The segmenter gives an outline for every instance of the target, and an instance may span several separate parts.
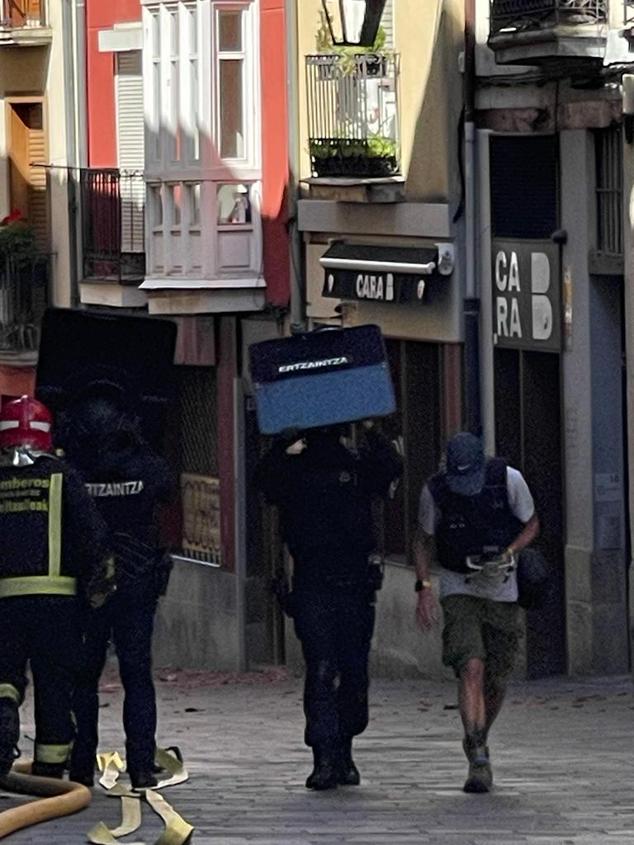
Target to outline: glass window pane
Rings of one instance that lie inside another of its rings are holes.
[[[232,225],[249,224],[251,220],[251,210],[248,186],[240,183],[220,184],[217,190],[217,222],[221,225]]]
[[[243,63],[241,59],[220,60],[220,96],[221,158],[242,158],[244,154],[243,132],[242,79],[242,69]]]
[[[201,189],[201,185],[199,184],[189,185],[190,218],[190,225],[196,227],[200,225],[200,211]]]
[[[242,50],[242,17],[243,13],[240,11],[219,11],[218,16],[219,40],[219,48],[220,52],[234,52]]]

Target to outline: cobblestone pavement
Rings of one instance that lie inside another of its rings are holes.
[[[559,679],[514,685],[490,742],[497,786],[489,796],[468,796],[461,792],[465,771],[453,685],[413,681],[373,682],[371,726],[357,744],[356,758],[363,777],[362,786],[321,793],[308,792],[303,785],[310,768],[310,754],[302,743],[301,683],[275,670],[258,675],[241,677],[159,672],[160,736],[163,745],[178,744],[183,751],[191,774],[190,783],[165,791],[166,798],[196,827],[193,844],[242,845],[333,845],[338,842],[359,845],[516,845],[601,845],[608,842],[634,845],[634,685],[629,678],[580,680]],[[119,803],[96,790],[92,806],[79,815],[14,834],[6,841],[14,845],[74,845],[85,841],[85,832],[101,819],[112,827],[119,823]],[[121,692],[109,677],[102,692],[103,747],[123,747],[119,725]],[[162,828],[147,806],[141,834],[130,838],[152,844]],[[22,799],[0,794],[0,811]],[[24,733],[33,734],[28,706],[24,715]]]

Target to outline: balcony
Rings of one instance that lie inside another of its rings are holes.
[[[489,47],[495,52],[497,64],[550,65],[554,73],[560,68],[563,74],[575,73],[577,68],[584,73],[596,66],[600,68],[604,55],[608,32],[608,0],[491,0]]]
[[[40,327],[41,319],[48,302],[48,257],[40,257],[28,261],[5,258],[0,262],[0,362],[10,363],[32,364],[36,360],[40,337]]]
[[[47,21],[45,0],[0,0],[0,45],[33,47],[50,45],[52,39],[52,30]]]
[[[80,174],[80,186],[82,225],[83,275],[81,294],[82,303],[132,307],[146,304],[145,296],[137,290],[145,275],[145,184],[143,174],[135,172],[130,173],[114,169],[83,169]]]
[[[393,54],[351,54],[343,52],[330,54],[308,55],[306,59],[309,147],[312,180],[346,179],[355,181],[371,179],[388,179],[400,173],[400,159],[398,105],[398,56]]]

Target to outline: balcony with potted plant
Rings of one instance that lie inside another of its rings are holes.
[[[317,54],[305,56],[308,120],[308,151],[310,158],[311,175],[307,182],[313,195],[321,188],[376,180],[401,183],[398,100],[399,55],[385,47],[385,33],[380,27],[373,44],[369,47],[335,45],[322,15],[322,24],[317,33]]]

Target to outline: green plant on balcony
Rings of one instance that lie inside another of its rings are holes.
[[[5,266],[8,262],[12,267],[21,268],[33,265],[39,256],[39,252],[36,241],[36,237],[33,227],[24,219],[19,211],[13,211],[0,221],[0,266]]]
[[[376,133],[367,139],[342,138],[311,139],[309,149],[314,173],[319,177],[331,177],[340,176],[368,178],[373,177],[386,177],[398,172],[398,153],[396,140]]]

